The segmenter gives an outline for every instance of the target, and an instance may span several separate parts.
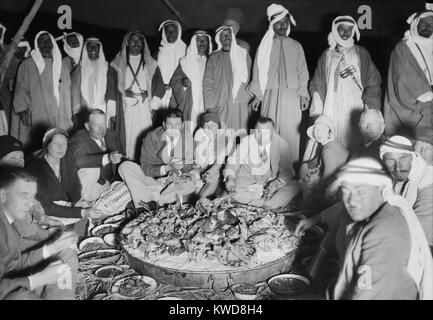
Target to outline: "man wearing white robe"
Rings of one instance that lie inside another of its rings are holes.
[[[334,19],[328,39],[329,47],[319,59],[315,73],[310,84],[310,93],[312,97],[310,116],[315,117],[321,114],[329,116],[334,121],[336,139],[350,150],[357,146],[362,141],[358,126],[359,118],[365,104],[374,109],[381,109],[381,77],[367,50],[360,46],[354,44],[354,35],[359,42],[360,34],[355,20],[349,16],[341,16]]]
[[[273,119],[275,123],[275,131],[289,144],[290,156],[288,160],[291,166],[299,159],[300,125],[302,117],[302,112],[308,108],[310,99],[308,89],[309,74],[303,49],[300,43],[289,37],[291,29],[290,24],[296,25],[294,18],[287,9],[280,5],[272,4],[267,8],[267,15],[270,22],[268,30],[262,39],[256,55],[253,72],[253,79],[249,86],[249,91],[256,96],[251,104],[256,111],[262,102],[261,115]]]
[[[63,45],[63,49],[67,56],[62,60],[63,67],[69,71],[70,75],[74,70],[80,63],[82,50],[83,48],[84,40],[83,36],[79,33],[75,32],[67,33],[62,37]]]
[[[96,108],[106,112],[106,103],[105,99],[107,84],[108,63],[105,58],[102,44],[100,40],[96,38],[89,38],[84,43],[80,65],[72,72],[72,106],[74,115],[78,113],[84,109],[85,112]]]
[[[158,64],[151,56],[145,37],[141,31],[131,31],[124,37],[121,51],[116,56],[110,65],[113,72],[109,74],[107,97],[107,111],[108,117],[112,118],[111,126],[116,133],[124,150],[127,157],[132,160],[138,160],[139,156],[137,151],[141,148],[141,139],[148,130],[152,128],[152,117],[151,113],[150,100],[152,96],[152,79]]]

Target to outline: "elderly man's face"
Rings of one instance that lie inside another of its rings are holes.
[[[0,165],[3,165],[15,167],[19,167],[23,168],[25,163],[24,159],[24,155],[23,151],[14,151],[9,153],[0,159]]]
[[[85,124],[85,126],[89,133],[91,137],[95,139],[100,140],[105,136],[107,128],[106,125],[106,118],[105,114],[92,114],[89,119],[89,122]]]
[[[417,28],[418,33],[421,37],[428,38],[432,35],[433,31],[433,16],[427,16],[429,17],[421,18],[419,22]]]
[[[277,35],[281,37],[285,37],[287,33],[288,28],[290,23],[289,17],[287,14],[283,19],[274,23],[273,27],[274,31]]]
[[[220,33],[220,41],[222,45],[222,49],[225,51],[230,51],[231,47],[232,39],[232,33],[230,29],[228,28],[227,28]]]
[[[351,37],[354,26],[353,25],[345,24],[340,24],[337,28],[338,33],[341,39],[343,40],[347,40]]]
[[[174,24],[169,24],[164,27],[164,28],[166,36],[168,43],[172,43],[176,42],[179,33],[178,28],[178,26]]]
[[[433,145],[430,144],[426,142],[417,140],[415,143],[414,147],[416,152],[418,152],[421,156],[429,165],[433,165]]]
[[[344,181],[341,186],[342,196],[345,207],[348,213],[352,220],[357,222],[362,221],[370,217],[380,206],[383,202],[381,194],[382,188],[375,186],[368,185],[356,183],[351,183]]]
[[[13,218],[19,220],[25,220],[29,216],[34,203],[37,190],[37,186],[36,182],[29,182],[22,179],[19,179],[10,186],[6,188],[0,190],[0,201],[2,205]]]
[[[202,56],[207,54],[209,47],[209,38],[205,35],[198,35],[196,39],[197,39],[197,46],[198,54]]]
[[[384,132],[385,126],[383,121],[379,117],[379,116],[373,113],[362,113],[359,125],[361,133],[366,143],[374,141],[380,138]]]
[[[128,42],[129,54],[135,56],[140,55],[143,50],[143,45],[144,47],[143,41],[143,37],[139,34],[132,34],[129,39]]]
[[[235,35],[239,32],[240,28],[240,26],[238,22],[233,20],[225,20],[223,24],[224,25],[232,28]]]
[[[66,38],[66,43],[72,48],[78,48],[80,44],[79,41],[78,37],[74,34],[70,35],[69,34]]]
[[[383,160],[388,171],[394,181],[402,182],[407,180],[411,169],[412,161],[412,155],[407,153],[389,152],[384,154]]]
[[[88,54],[89,59],[95,61],[93,60],[97,60],[99,58],[99,54],[101,45],[97,42],[91,41],[86,43],[86,47]]]
[[[49,58],[53,56],[52,55],[53,44],[50,37],[47,33],[44,33],[40,35],[37,40],[37,44],[42,56],[45,58]]]

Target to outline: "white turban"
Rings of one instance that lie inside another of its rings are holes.
[[[270,62],[270,56],[273,42],[274,34],[275,33],[273,27],[276,22],[281,20],[288,15],[290,19],[291,24],[296,26],[296,22],[293,17],[287,9],[280,5],[275,4],[271,4],[267,9],[267,13],[269,24],[268,29],[261,41],[260,45],[259,45],[257,54],[258,76],[260,87],[263,94],[265,91],[268,79],[268,74]],[[289,23],[286,35],[289,36],[291,29],[291,25]]]
[[[332,25],[332,29],[328,37],[328,43],[330,48],[333,49],[335,48],[337,44],[345,48],[351,48],[354,44],[354,38],[355,34],[358,42],[360,38],[360,32],[357,25],[356,21],[350,16],[339,16],[333,20]],[[343,24],[353,25],[352,33],[349,39],[343,40],[340,36],[337,29],[337,27]]]

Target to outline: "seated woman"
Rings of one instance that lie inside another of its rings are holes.
[[[194,141],[195,145],[194,152],[194,162],[201,174],[202,178],[205,183],[199,193],[199,198],[208,198],[220,196],[223,191],[221,187],[221,168],[225,162],[226,154],[226,142],[227,138],[221,128],[221,124],[219,115],[212,111],[208,111],[201,116],[201,124],[194,136]]]
[[[308,167],[306,175],[300,182],[303,190],[303,199],[304,205],[308,203],[320,206],[323,204],[325,207],[333,203],[333,195],[336,190],[333,186],[332,183],[338,170],[347,162],[349,155],[349,151],[339,142],[334,139],[334,128],[332,119],[325,115],[321,115],[315,120],[314,124],[307,129],[307,136],[316,143],[317,147],[313,149],[312,154],[308,157]],[[317,201],[312,201],[313,198]]]
[[[47,215],[54,216],[59,220],[67,224],[75,223],[83,218],[98,219],[104,214],[101,211],[91,208],[89,204],[80,200],[80,183],[77,176],[66,163],[64,158],[68,147],[68,134],[62,129],[55,128],[47,131],[44,136],[43,141],[43,152],[41,156],[31,161],[27,168],[38,180],[38,188],[36,197],[41,203]]]

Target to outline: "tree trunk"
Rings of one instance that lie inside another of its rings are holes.
[[[0,88],[3,82],[6,71],[14,55],[18,45],[24,35],[28,29],[34,17],[42,4],[43,0],[35,0],[35,1],[30,11],[25,18],[22,24],[16,33],[11,44],[6,52],[0,65]]]

